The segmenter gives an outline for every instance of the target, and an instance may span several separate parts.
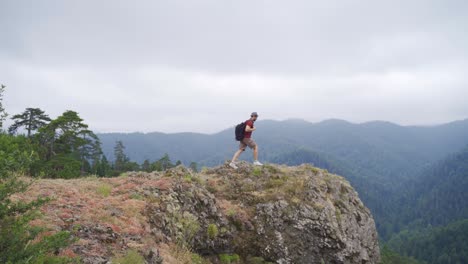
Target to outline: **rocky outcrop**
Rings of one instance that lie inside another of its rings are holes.
[[[285,167],[270,165],[255,167],[242,162],[237,172],[225,166],[209,169],[199,174],[194,174],[182,167],[170,170],[163,176],[179,179],[172,189],[164,190],[154,189],[146,191],[145,196],[159,198],[159,203],[148,204],[147,213],[156,236],[164,242],[171,242],[178,239],[188,243],[193,250],[202,255],[213,256],[223,253],[239,254],[242,258],[255,257],[276,263],[378,263],[379,259],[378,239],[373,218],[368,209],[364,207],[357,194],[345,179],[308,165],[297,167]],[[209,233],[210,225],[214,232]],[[133,177],[144,175],[136,173]]]
[[[54,200],[43,209],[44,217],[36,225],[46,225],[54,230],[68,230],[77,238],[77,242],[64,250],[64,255],[78,256],[86,263],[112,263],[115,258],[139,254],[149,263],[360,263],[378,263],[380,258],[377,234],[372,216],[360,200],[358,195],[345,179],[309,165],[294,167],[271,165],[257,167],[241,162],[238,170],[233,170],[225,164],[215,168],[208,168],[197,174],[182,166],[163,172],[131,172],[121,177],[104,179],[90,178],[75,180],[41,180],[32,186],[29,196],[40,195],[54,195]]]

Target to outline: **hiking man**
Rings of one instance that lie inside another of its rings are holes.
[[[252,134],[252,132],[256,130],[254,126],[254,122],[257,120],[258,116],[257,112],[253,112],[250,119],[245,122],[245,126],[244,137],[241,141],[240,139],[239,149],[234,155],[232,160],[229,165],[231,167],[235,169],[239,169],[238,168],[235,163],[237,159],[244,150],[248,147],[254,150],[253,151],[254,160],[253,164],[258,166],[262,166],[263,164],[258,161],[258,147],[254,140],[251,138]]]

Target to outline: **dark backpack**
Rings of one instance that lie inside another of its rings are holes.
[[[243,122],[239,124],[235,127],[235,137],[237,141],[242,141],[244,138],[245,131],[246,127],[246,123],[244,122]]]

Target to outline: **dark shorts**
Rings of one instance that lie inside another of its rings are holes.
[[[252,149],[253,149],[257,146],[255,142],[252,138],[244,138],[241,142],[240,140],[239,149],[245,150],[247,147],[247,146]]]

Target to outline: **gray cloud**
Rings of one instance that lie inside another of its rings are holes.
[[[5,101],[10,113],[17,113],[30,106],[42,107],[54,117],[67,109],[77,110],[93,128],[99,131],[189,131],[216,132],[241,120],[252,111],[259,111],[263,118],[277,119],[298,118],[315,121],[331,118],[340,118],[358,122],[379,119],[405,124],[434,124],[468,117],[468,107],[464,100],[468,95],[466,75],[468,68],[467,6],[465,1],[268,1],[38,1],[5,0],[0,3],[0,30],[2,37],[0,44],[0,81],[8,85]]]

